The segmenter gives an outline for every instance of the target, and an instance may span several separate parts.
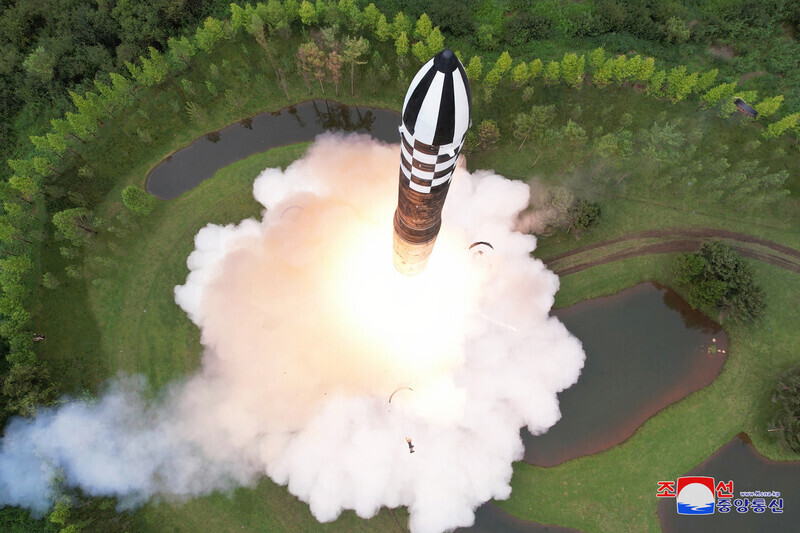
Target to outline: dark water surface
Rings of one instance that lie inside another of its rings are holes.
[[[713,477],[716,481],[734,481],[734,498],[740,498],[740,491],[780,492],[783,499],[783,514],[772,513],[769,508],[763,513],[756,513],[750,508],[744,513],[738,513],[735,508],[725,514],[717,512],[711,515],[699,516],[677,515],[675,498],[662,498],[658,506],[658,514],[663,532],[671,533],[692,533],[721,532],[739,533],[762,532],[800,532],[800,461],[788,462],[774,462],[760,456],[750,443],[746,435],[740,434],[700,465],[685,475],[700,475]],[[653,490],[654,499],[657,485],[654,479]],[[773,497],[765,497],[765,503],[769,504]],[[753,497],[743,496],[752,501]]]
[[[562,419],[544,435],[534,437],[525,429],[521,430],[525,447],[525,461],[540,466],[553,466],[574,458],[603,451],[626,440],[643,423],[662,408],[711,383],[722,368],[726,355],[721,353],[709,354],[709,346],[713,344],[720,350],[727,349],[727,337],[718,325],[690,307],[673,291],[652,283],[645,283],[611,296],[585,301],[553,313],[582,341],[586,354],[585,366],[577,383],[559,395]]]
[[[214,142],[207,137],[199,138],[188,146],[173,153],[153,169],[147,179],[146,190],[161,199],[172,199],[195,187],[221,169],[241,159],[278,147],[312,140],[318,135],[327,131],[338,131],[368,133],[379,140],[392,143],[399,142],[398,127],[400,123],[400,113],[385,109],[362,107],[350,107],[340,103],[326,100],[312,100],[274,112],[261,113],[250,120],[232,124],[219,131],[219,138]]]

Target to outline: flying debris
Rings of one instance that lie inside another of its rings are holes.
[[[303,209],[301,206],[297,205],[290,205],[283,210],[281,214],[281,219],[283,219],[286,215],[294,210],[298,211],[302,211]]]
[[[393,391],[389,397],[389,403],[391,403],[392,399],[396,393],[402,390],[408,390],[413,392],[413,388],[409,387],[400,387]]]
[[[396,269],[406,275],[417,275],[425,269],[441,225],[441,213],[449,188],[452,175],[468,129],[471,124],[470,117],[471,99],[469,82],[462,64],[451,50],[445,49],[424,65],[411,81],[402,109],[401,140],[401,153],[398,204],[394,217],[393,260]]]
[[[483,255],[486,250],[487,253],[489,249],[494,250],[493,246],[488,242],[483,241],[479,241],[474,243],[469,246],[469,250],[473,250],[475,255]]]
[[[389,397],[389,404],[391,404],[392,399],[397,392],[404,390],[408,390],[413,392],[414,389],[410,387],[399,387],[393,391]],[[410,437],[406,436],[405,438],[409,448],[409,453],[414,453],[414,447],[412,441]]]

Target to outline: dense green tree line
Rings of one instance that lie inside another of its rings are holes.
[[[633,50],[677,64],[699,57],[721,66],[725,78],[752,71],[764,71],[769,74],[765,79],[750,81],[760,91],[787,93],[792,109],[800,107],[799,74],[796,67],[800,54],[795,39],[800,31],[800,4],[791,0],[764,2],[737,0],[714,2],[638,0],[588,0],[581,2],[563,2],[559,0],[488,2],[477,0],[445,0],[433,3],[416,0],[377,0],[375,5],[389,16],[400,10],[415,18],[426,11],[434,25],[439,25],[444,33],[455,38],[459,46],[484,50],[508,49],[518,55],[540,54],[542,50],[553,50],[553,43],[560,47],[591,49],[600,44],[615,55]],[[734,57],[714,57],[721,44],[722,54]]]
[[[38,2],[19,0],[4,3],[0,16],[0,145],[3,159],[14,155],[17,133],[40,124],[41,115],[51,117],[64,112],[68,101],[67,90],[85,90],[96,76],[117,70],[127,61],[133,61],[150,46],[161,47],[169,37],[186,27],[195,25],[202,16],[213,13],[217,3],[206,0],[180,1],[158,0],[94,2],[86,0],[45,0]]]

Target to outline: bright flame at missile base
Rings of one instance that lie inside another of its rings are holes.
[[[397,204],[397,145],[387,147],[365,136],[320,136],[304,157],[284,170],[268,169],[254,182],[254,196],[266,208],[262,220],[248,219],[235,226],[208,225],[197,234],[185,284],[175,288],[175,299],[199,328],[205,351],[202,366],[195,374],[167,388],[158,401],[145,400],[131,381],[117,381],[97,403],[74,402],[27,420],[14,419],[0,444],[0,502],[44,511],[54,502],[51,481],[61,475],[66,486],[79,486],[88,495],[117,495],[124,506],[135,506],[153,497],[185,498],[253,484],[265,474],[305,502],[319,521],[332,521],[346,508],[368,518],[384,507],[408,506],[413,532],[438,532],[473,523],[475,509],[488,499],[509,497],[513,461],[522,459],[521,426],[542,434],[559,419],[557,393],[575,383],[585,358],[580,344],[550,312],[559,279],[529,254],[535,247],[534,237],[513,231],[516,216],[528,205],[528,185],[486,172],[471,173],[457,168],[442,215],[442,227],[425,271],[411,278],[395,271],[392,259],[392,214]],[[479,255],[468,248],[473,241],[489,241],[495,250]]]

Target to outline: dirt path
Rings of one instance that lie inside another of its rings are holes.
[[[712,239],[721,239],[732,242],[734,248],[743,256],[762,261],[800,274],[800,250],[750,235],[724,230],[689,228],[684,229],[650,230],[632,233],[572,250],[544,259],[545,264],[560,276],[571,274],[596,266],[620,260],[649,254],[696,251],[706,241]],[[630,248],[614,251],[600,257],[582,259],[589,251],[597,250],[601,252],[605,248],[630,242]],[[644,239],[659,239],[664,242],[648,244],[638,244],[634,242]]]

